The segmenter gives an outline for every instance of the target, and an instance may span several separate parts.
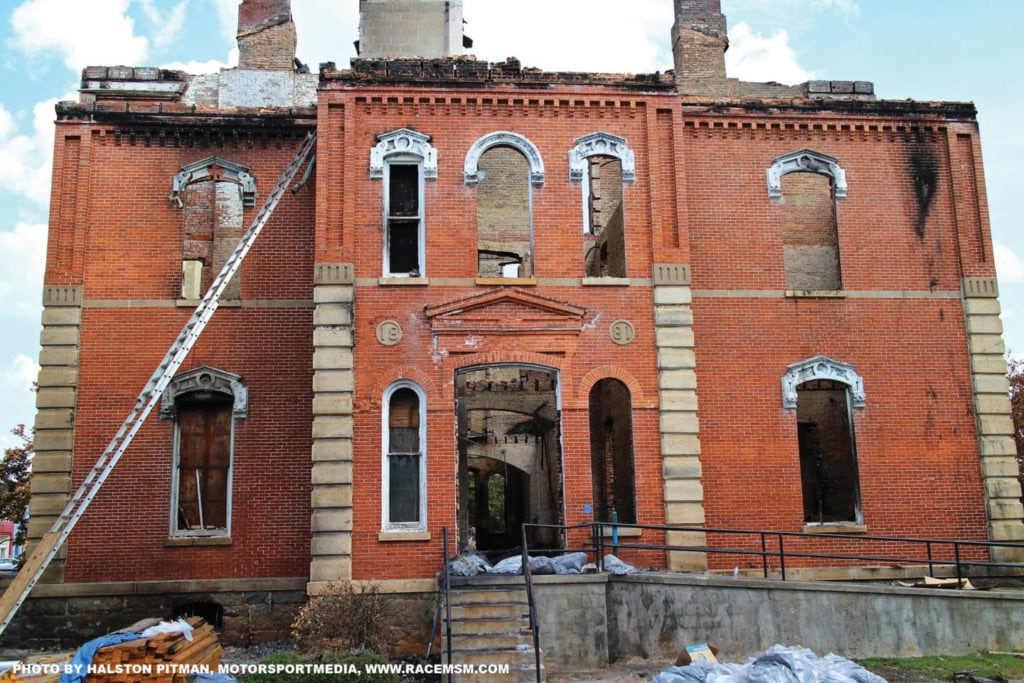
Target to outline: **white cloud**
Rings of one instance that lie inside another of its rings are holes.
[[[238,24],[238,9],[242,0],[210,0],[214,5],[216,11],[220,22],[223,35],[233,43],[236,37]],[[294,6],[303,3],[293,3]],[[292,8],[294,13],[295,7]]]
[[[993,241],[994,253],[994,257],[997,273],[1000,281],[1010,283],[1024,282],[1024,261],[1008,247],[999,241]]]
[[[49,200],[54,134],[54,106],[58,99],[54,98],[36,104],[33,109],[32,130],[28,134],[16,135],[18,128],[16,119],[0,103],[0,188],[23,195],[36,202],[45,205]]]
[[[42,289],[47,237],[47,226],[43,224],[18,223],[13,231],[0,231],[0,307],[8,316],[12,315],[37,321],[41,310],[40,293]]]
[[[15,34],[9,43],[29,56],[59,54],[68,68],[76,71],[87,65],[127,64],[134,65],[143,63],[149,50],[149,40],[135,34],[134,22],[126,13],[131,0],[94,0],[69,2],[65,0],[27,0],[14,10],[10,20]]]
[[[184,26],[189,0],[181,0],[171,9],[165,12],[159,9],[153,0],[138,0],[146,19],[155,29],[151,34],[154,48],[163,49],[176,42],[181,35]]]
[[[180,70],[192,75],[214,73],[237,64],[237,50],[232,50],[233,61],[229,55],[229,62],[222,62],[218,60],[212,60],[201,62],[194,60],[187,62],[173,62],[161,65],[160,68],[170,70]]]
[[[0,374],[0,383],[13,390],[31,392],[34,383],[37,379],[40,368],[36,361],[25,354],[18,353]]]
[[[795,52],[789,43],[789,36],[785,30],[777,30],[770,38],[753,32],[746,23],[739,23],[730,30],[730,46],[726,54],[726,65],[728,76],[747,81],[775,81],[788,84],[800,83],[811,79],[814,75],[799,65]]]

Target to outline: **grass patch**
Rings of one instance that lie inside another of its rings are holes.
[[[973,654],[954,656],[931,656],[915,658],[875,658],[858,660],[859,664],[872,671],[882,668],[891,669],[899,669],[916,673],[939,680],[952,680],[957,671],[968,671],[977,676],[992,678],[997,675],[1009,680],[1024,679],[1024,658],[1007,655],[994,655],[983,651]]]

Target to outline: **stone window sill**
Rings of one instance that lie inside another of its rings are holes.
[[[177,299],[175,303],[177,307],[188,308],[197,308],[202,299]],[[218,307],[223,308],[234,308],[241,307],[242,303],[240,299],[231,299],[233,300],[223,299],[218,302]]]
[[[867,534],[868,530],[867,526],[863,524],[851,523],[819,523],[821,524],[810,523],[803,526],[803,533],[826,534]]]
[[[784,295],[788,298],[847,298],[847,293],[843,290],[786,290]]]
[[[426,277],[383,277],[378,280],[379,286],[425,286],[429,285],[429,279]]]
[[[170,537],[165,540],[164,547],[183,547],[206,546],[228,546],[232,545],[232,538],[228,536],[183,536],[179,537]]]
[[[582,286],[630,286],[630,278],[608,277],[584,277],[582,280]]]
[[[481,285],[493,285],[516,286],[537,286],[537,278],[507,278],[497,277],[493,278],[477,277],[474,284]]]
[[[385,531],[379,533],[378,540],[381,542],[400,542],[427,541],[431,541],[431,534],[427,531]]]
[[[642,536],[642,529],[636,528],[621,528],[617,529],[619,538],[636,538]],[[612,529],[606,526],[602,528],[602,534],[604,538],[612,538]]]

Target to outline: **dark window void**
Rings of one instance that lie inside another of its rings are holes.
[[[842,288],[835,205],[832,189],[832,178],[826,175],[804,172],[793,172],[782,177],[782,202],[784,253],[787,290],[838,290]]]
[[[845,385],[827,380],[816,380],[799,385],[797,411],[799,450],[805,523],[859,522],[859,491],[854,440],[848,398],[848,390]]]
[[[588,176],[586,206],[588,220],[584,242],[586,275],[590,277],[626,277],[622,168],[620,159],[604,156],[590,156],[588,160]]]
[[[419,396],[409,388],[397,389],[391,396],[388,416],[389,438],[388,450],[389,472],[389,523],[415,523],[420,521],[420,415]]]
[[[228,515],[228,486],[231,455],[232,399],[218,394],[190,395],[180,398],[176,408],[179,431],[178,466],[177,477],[178,491],[177,530],[187,532],[198,532],[227,529]]]
[[[478,166],[481,178],[477,188],[478,260],[479,277],[532,277],[532,217],[529,161],[514,148],[500,146],[489,149],[481,156]]]
[[[224,608],[219,604],[212,602],[191,602],[179,606],[175,608],[171,616],[172,619],[196,617],[200,617],[215,628],[221,628],[223,624]]]
[[[388,274],[418,276],[422,271],[420,260],[421,218],[419,188],[419,166],[414,164],[388,164],[388,207],[387,228]]]
[[[591,455],[595,521],[611,521],[613,512],[617,513],[617,521],[624,523],[636,523],[636,511],[634,477],[634,464],[630,393],[625,384],[615,379],[602,379],[590,390],[589,403]]]

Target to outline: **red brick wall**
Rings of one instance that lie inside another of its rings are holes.
[[[208,364],[242,376],[249,391],[249,418],[235,421],[231,547],[164,548],[169,528],[173,425],[153,413],[69,540],[66,579],[71,582],[238,577],[306,576],[309,568],[312,312],[313,186],[297,194],[288,193],[241,269],[241,297],[248,306],[261,299],[285,303],[266,308],[221,308],[186,361],[183,370]],[[179,297],[184,215],[166,201],[172,178],[183,165],[213,154],[250,166],[258,182],[259,200],[266,196],[298,149],[297,140],[266,144],[245,141],[220,147],[163,147],[132,144],[97,125],[86,137],[91,144],[84,148],[89,166],[81,181],[75,220],[51,237],[46,282],[84,282],[86,306],[83,311],[80,381],[76,417],[74,481],[77,486],[116,431],[136,396],[193,310],[170,305]],[[258,209],[245,210],[247,224]],[[59,135],[57,159],[64,163]],[[70,274],[65,263],[77,266]]]

